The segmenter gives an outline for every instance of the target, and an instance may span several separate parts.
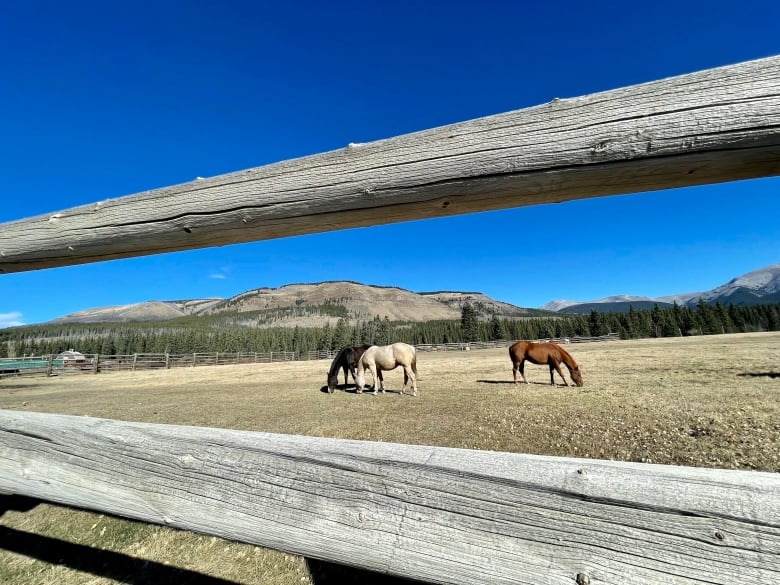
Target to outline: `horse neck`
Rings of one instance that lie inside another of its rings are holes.
[[[340,351],[334,359],[333,361],[328,375],[332,376],[337,373],[345,359],[346,348]]]
[[[570,370],[578,367],[575,361],[569,353],[564,349],[559,347],[560,350],[561,360],[567,367]]]

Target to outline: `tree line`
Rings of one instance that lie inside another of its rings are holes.
[[[617,332],[622,339],[780,330],[780,303],[745,307],[700,302],[694,307],[683,307],[676,304],[669,308],[656,306],[649,310],[630,310],[623,313],[597,312],[514,319],[485,315],[468,303],[463,306],[460,320],[448,320],[421,322],[397,322],[379,318],[352,321],[342,314],[333,326],[315,327],[258,327],[231,315],[216,317],[191,317],[164,322],[39,325],[0,329],[0,357],[57,354],[70,348],[86,354],[123,355],[139,353],[169,353],[173,354],[225,352],[229,353],[286,351],[303,353],[311,351],[335,350],[348,345],[376,344],[383,345],[398,341],[417,345],[501,340],[582,337],[594,337]]]

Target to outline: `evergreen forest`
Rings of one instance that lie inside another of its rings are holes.
[[[398,341],[416,345],[499,340],[588,337],[617,333],[622,339],[700,335],[779,330],[780,326],[780,303],[743,307],[701,303],[691,308],[674,305],[670,308],[632,309],[622,313],[603,313],[593,310],[589,313],[514,319],[482,314],[469,304],[463,305],[461,320],[418,322],[391,322],[387,318],[352,321],[346,316],[339,317],[335,325],[315,328],[293,327],[253,327],[231,315],[191,317],[162,322],[67,324],[46,324],[0,329],[0,357],[38,356],[56,354],[72,348],[85,354],[124,355],[139,353],[224,353],[288,351],[303,355],[310,351],[331,351],[347,345],[375,344],[383,345]]]

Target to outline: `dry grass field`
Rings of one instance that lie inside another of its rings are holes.
[[[421,353],[418,357],[419,397],[398,395],[403,376],[400,370],[386,374],[387,395],[355,394],[352,390],[323,393],[327,361],[206,367],[51,378],[7,379],[0,382],[0,408],[296,434],[658,463],[780,472],[780,332],[568,345],[586,380],[583,388],[550,385],[547,367],[526,365],[530,385],[513,386],[507,349],[464,352]],[[303,559],[249,545],[49,505],[6,498],[0,513],[0,582],[24,584],[185,583],[233,583],[300,584],[313,583]]]

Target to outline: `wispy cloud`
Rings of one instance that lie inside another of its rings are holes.
[[[7,313],[0,313],[0,328],[19,326],[25,324],[21,321],[22,313],[20,312],[11,312]]]
[[[209,278],[214,279],[223,280],[228,278],[225,274],[217,273],[213,273],[209,275]]]

